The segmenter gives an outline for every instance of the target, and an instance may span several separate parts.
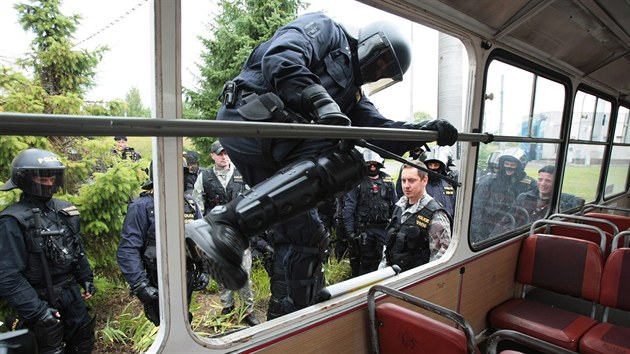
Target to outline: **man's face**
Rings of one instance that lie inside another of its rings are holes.
[[[428,180],[427,176],[423,177],[423,178],[419,176],[417,169],[413,168],[403,168],[401,175],[401,180],[403,192],[405,196],[407,196],[411,203],[415,203],[425,192],[425,190]]]
[[[510,175],[514,174],[518,166],[518,163],[511,161],[505,161],[504,160],[503,165],[506,175],[510,176]]]
[[[116,149],[120,151],[124,150],[127,146],[127,140],[116,140]]]
[[[220,169],[225,169],[229,167],[230,163],[230,159],[224,149],[220,154],[212,153],[211,152],[211,156],[215,163],[215,166]]]
[[[427,168],[432,170],[436,171],[440,169],[440,164],[439,162],[431,161],[426,163]]]
[[[541,197],[547,197],[551,196],[553,189],[554,177],[555,176],[549,173],[541,172],[538,175],[537,180],[537,184],[539,191]]]
[[[53,186],[55,182],[56,178],[55,176],[46,177],[38,176],[34,176],[33,178],[32,176],[32,181],[35,183],[46,186]]]

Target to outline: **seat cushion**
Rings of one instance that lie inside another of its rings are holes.
[[[618,326],[608,323],[599,323],[587,332],[581,339],[579,343],[580,353],[589,354],[606,354],[610,353],[621,354],[630,354],[630,328]]]
[[[498,328],[515,330],[570,350],[577,351],[579,338],[591,328],[597,324],[597,321],[582,315],[526,299],[513,299],[493,309],[490,315],[490,322]]]

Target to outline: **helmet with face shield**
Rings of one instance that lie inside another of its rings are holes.
[[[13,160],[11,164],[11,177],[0,189],[0,190],[5,191],[17,188],[21,189],[25,194],[45,198],[51,198],[54,193],[63,185],[64,180],[65,166],[62,164],[57,155],[49,151],[40,149],[28,149],[18,154]]]
[[[365,89],[368,94],[372,94],[384,89],[397,82],[402,81],[403,75],[408,69],[411,63],[411,49],[410,42],[402,34],[395,24],[384,21],[379,21],[368,25],[358,30],[358,34],[350,33],[352,29],[343,25],[344,32],[357,41],[357,55],[360,68],[362,84],[366,85]]]
[[[526,153],[520,148],[513,147],[503,150],[501,155],[498,159],[498,167],[500,172],[505,172],[506,168],[505,166],[505,162],[511,162],[516,164],[518,166],[514,169],[517,171],[523,171],[527,165],[528,159]]]

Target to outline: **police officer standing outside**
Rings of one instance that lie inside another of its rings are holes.
[[[159,326],[160,322],[159,308],[157,258],[155,223],[152,165],[149,166],[149,178],[142,188],[144,192],[129,204],[121,232],[121,237],[117,253],[117,261],[125,279],[131,288],[131,294],[136,296],[143,303],[145,315],[154,325]],[[187,293],[187,299],[190,304],[193,290],[204,290],[209,282],[209,276],[203,270],[203,262],[195,261],[187,257],[186,261]],[[200,208],[191,196],[184,194],[184,223],[203,217]],[[193,315],[189,313],[189,322]]]
[[[211,146],[211,157],[215,163],[214,167],[206,170],[198,176],[193,193],[193,198],[203,201],[204,209],[206,214],[210,212],[214,207],[226,204],[247,190],[247,186],[244,181],[240,173],[231,162],[227,153],[219,141],[215,141]],[[252,261],[251,250],[248,246],[242,257],[242,266],[247,271],[248,277],[247,282],[238,290],[239,298],[244,302],[246,314],[244,320],[248,325],[253,326],[260,323],[253,311],[254,307],[252,286],[250,277]],[[231,314],[235,308],[235,302],[234,295],[235,291],[221,287],[220,294],[220,299],[223,307],[221,313],[223,315]]]
[[[116,147],[111,149],[111,153],[119,156],[123,160],[129,159],[134,162],[140,161],[141,157],[141,153],[136,152],[134,148],[128,146],[128,138],[125,136],[115,136],[114,139],[116,142]]]
[[[350,244],[350,253],[349,257],[353,276],[362,275],[377,270],[382,255],[386,237],[386,227],[390,221],[395,204],[398,199],[396,195],[392,177],[381,170],[384,166],[384,160],[376,153],[368,149],[364,149],[363,154],[367,169],[367,176],[361,180],[360,184],[346,195],[343,212],[343,220],[345,228],[349,232],[348,237]]]
[[[455,186],[438,176],[429,173],[426,189],[426,192],[442,205],[448,213],[452,220],[454,215],[456,196]],[[429,169],[436,173],[451,178],[448,175],[448,154],[444,150],[445,148],[435,146],[431,148],[431,150],[426,153],[424,162],[428,169]]]
[[[12,329],[21,329],[20,321],[36,336],[39,353],[71,353],[91,353],[94,345],[94,318],[90,317],[84,300],[93,296],[96,291],[93,281],[93,273],[88,263],[80,234],[80,219],[78,209],[68,202],[53,198],[53,194],[63,185],[65,167],[54,153],[39,149],[28,149],[18,154],[11,163],[11,179],[0,188],[3,192],[19,187],[23,192],[19,201],[9,206],[0,213],[0,294],[16,311],[19,317],[18,322],[10,324]]]
[[[185,179],[185,183],[184,192],[192,194],[194,187],[194,185],[198,177],[205,169],[200,167],[199,160],[199,155],[197,151],[189,150],[184,153],[184,157],[187,163],[188,169],[185,173],[184,177]]]
[[[522,149],[513,147],[504,150],[498,160],[498,172],[481,177],[477,184],[473,201],[471,236],[472,242],[479,242],[489,237],[504,217],[511,209],[514,202],[519,194],[526,192],[536,187],[536,181],[527,175],[524,169],[528,161],[526,154]]]
[[[451,225],[452,221],[444,207],[429,195],[426,191],[428,180],[428,173],[408,165],[403,165],[401,176],[403,195],[396,204],[396,208],[390,224],[387,228],[387,240],[385,252],[385,265],[390,266],[395,264],[405,271],[429,262],[436,260],[444,254],[450,245],[451,237]],[[412,161],[421,167],[426,167],[421,161]]]
[[[362,28],[356,33],[340,25],[321,12],[303,15],[276,31],[272,38],[256,47],[251,53],[239,75],[224,86],[223,103],[217,114],[217,120],[273,122],[417,129],[438,131],[438,145],[453,145],[457,138],[457,130],[445,120],[437,120],[409,123],[389,120],[382,116],[361,90],[362,85],[372,83],[375,92],[401,80],[411,62],[411,46],[394,24],[377,22]],[[325,282],[322,265],[327,255],[329,236],[317,214],[316,204],[330,197],[345,194],[358,184],[367,173],[361,154],[349,144],[330,139],[255,138],[245,137],[220,137],[221,142],[251,189],[225,206],[207,214],[205,220],[189,224],[187,235],[194,246],[191,252],[199,252],[218,281],[231,288],[238,288],[247,281],[247,272],[236,262],[248,246],[248,239],[275,225],[275,231],[288,239],[290,247],[284,261],[288,295],[283,301],[283,312],[288,313],[311,305]],[[396,141],[373,141],[379,146],[400,155],[417,146],[420,142]]]

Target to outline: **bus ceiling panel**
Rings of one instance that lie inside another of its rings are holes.
[[[620,96],[629,94],[628,81],[624,73],[629,72],[627,56],[630,51],[630,4],[628,0],[541,0],[529,1],[521,0],[507,1],[485,0],[386,0],[364,2],[382,7],[405,8],[409,11],[419,12],[418,17],[424,11],[440,18],[451,28],[458,28],[461,32],[473,34],[519,52],[527,57],[536,59],[572,74],[586,77],[587,81],[591,79],[619,92]],[[613,72],[622,73],[617,78]]]

